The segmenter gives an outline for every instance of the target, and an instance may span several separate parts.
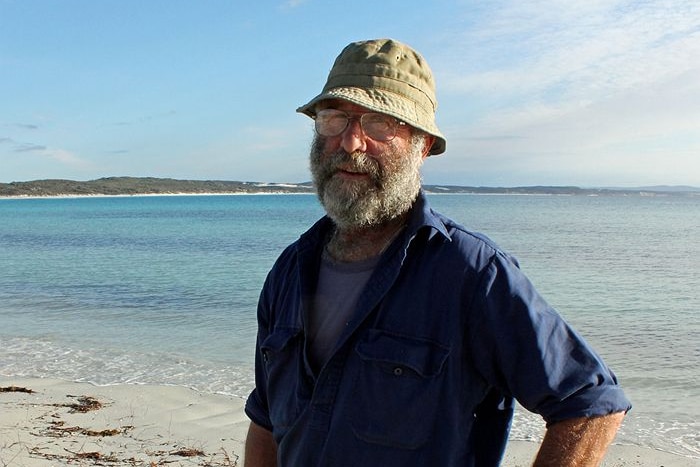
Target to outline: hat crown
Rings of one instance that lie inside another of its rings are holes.
[[[419,103],[434,112],[437,108],[437,101],[435,95],[435,85],[432,72],[424,58],[416,51],[397,41],[389,39],[374,40],[355,42],[346,46],[336,60],[329,74],[324,91],[343,86],[380,88],[419,100]]]

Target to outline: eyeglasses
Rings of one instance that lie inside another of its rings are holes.
[[[398,127],[407,124],[389,115],[378,113],[364,113],[359,116],[350,116],[346,112],[335,109],[324,109],[317,112],[314,118],[315,122],[315,129],[318,134],[322,136],[329,137],[337,136],[344,132],[351,120],[359,120],[363,134],[376,141],[383,142],[387,142],[393,140],[396,135]]]

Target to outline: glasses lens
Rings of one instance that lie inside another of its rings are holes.
[[[394,138],[396,131],[396,121],[394,118],[387,115],[376,113],[367,113],[362,115],[361,120],[362,129],[367,136],[377,141],[388,141]]]
[[[381,113],[365,113],[360,116],[360,123],[363,133],[370,138],[376,141],[386,142],[392,140],[396,134],[397,119]],[[317,112],[315,119],[315,128],[317,133],[322,136],[331,137],[339,135],[346,129],[351,119],[356,119],[357,117],[351,117],[343,111],[332,109],[324,109]]]
[[[349,123],[348,116],[344,112],[333,109],[325,109],[317,112],[315,120],[315,127],[318,134],[327,137],[336,136],[343,132]]]

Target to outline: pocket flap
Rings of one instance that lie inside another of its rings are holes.
[[[373,329],[357,344],[356,351],[363,360],[376,362],[383,365],[399,368],[408,368],[423,377],[432,377],[440,373],[449,354],[449,348],[432,341],[390,333],[385,331]]]
[[[263,352],[268,351],[277,352],[283,349],[293,339],[301,332],[301,329],[295,328],[275,328],[272,333],[268,335],[262,343],[260,347]]]

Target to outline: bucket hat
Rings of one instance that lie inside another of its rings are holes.
[[[426,61],[417,51],[402,43],[392,39],[378,39],[365,41],[354,42],[345,47],[336,59],[321,93],[296,110],[311,117],[315,116],[317,102],[328,99],[341,99],[374,111],[390,115],[435,137],[435,141],[430,150],[431,156],[445,152],[446,143],[445,138],[435,124],[435,114],[437,104],[433,75]]]

